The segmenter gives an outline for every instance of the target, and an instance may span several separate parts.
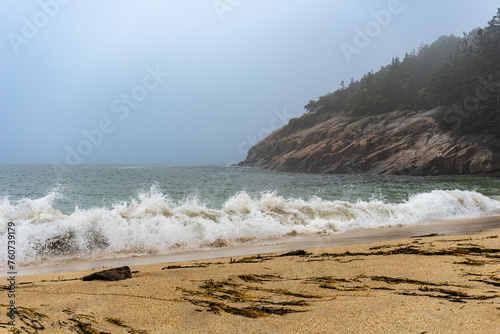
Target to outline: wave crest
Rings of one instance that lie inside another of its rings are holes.
[[[296,198],[284,198],[272,192],[266,192],[254,197],[242,191],[229,198],[220,209],[210,209],[195,196],[191,196],[177,203],[160,191],[158,186],[153,186],[148,192],[140,193],[136,199],[115,204],[110,208],[101,207],[85,210],[76,207],[72,214],[65,215],[54,208],[54,201],[62,196],[56,190],[39,199],[23,199],[13,203],[7,197],[0,199],[0,223],[3,233],[0,238],[0,248],[7,249],[7,223],[12,220],[16,225],[17,262],[23,265],[61,258],[113,257],[171,252],[180,248],[193,249],[221,246],[255,239],[276,238],[300,234],[330,233],[385,226],[464,217],[471,217],[492,213],[500,209],[500,202],[473,191],[449,191],[439,190],[413,195],[402,203],[387,203],[378,199],[352,202],[340,201],[327,201],[315,196],[307,200]],[[6,263],[6,253],[1,253],[0,261]]]

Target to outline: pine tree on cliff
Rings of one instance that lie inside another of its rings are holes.
[[[441,125],[446,128],[452,128],[459,135],[470,133],[490,133],[500,135],[500,61],[500,8],[497,13],[488,23],[486,28],[477,30],[475,36],[467,38],[465,33],[459,48],[450,62],[434,73],[427,90],[433,93],[431,100],[445,107],[443,114],[439,119]],[[457,124],[456,120],[461,120]]]
[[[438,106],[444,107],[443,113],[437,117],[438,122],[445,128],[455,131],[457,135],[469,133],[486,133],[495,134],[500,137],[500,60],[500,8],[484,29],[475,29],[461,38],[454,36],[442,36],[430,45],[420,46],[418,50],[407,53],[402,60],[397,57],[393,58],[392,62],[375,73],[369,72],[359,81],[352,80],[348,86],[309,102],[304,108],[308,111],[316,110],[315,115],[305,115],[290,122],[288,131],[293,131],[310,126],[325,119],[329,115],[344,111],[350,113],[353,121],[366,117],[396,110],[415,109],[428,109]]]

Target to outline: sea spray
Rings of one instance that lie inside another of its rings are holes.
[[[500,209],[500,202],[473,191],[455,190],[436,190],[409,196],[407,200],[399,203],[389,203],[376,196],[367,201],[359,200],[354,201],[326,200],[314,195],[308,199],[282,197],[273,192],[264,192],[254,196],[242,191],[230,196],[220,208],[211,208],[193,195],[176,202],[155,185],[148,191],[137,194],[137,198],[119,202],[109,207],[96,207],[89,209],[75,208],[72,213],[64,214],[54,208],[54,201],[64,196],[57,189],[40,198],[34,199],[25,198],[15,201],[6,196],[0,199],[0,225],[2,232],[0,239],[0,248],[6,249],[6,227],[9,221],[15,221],[17,228],[17,257],[20,265],[32,265],[64,258],[82,259],[153,254],[165,254],[182,249],[201,249],[253,240],[261,241],[271,237],[275,241],[290,235],[307,235],[336,233],[351,230],[465,217],[473,217],[495,212]],[[0,254],[1,263],[6,263],[5,254]]]

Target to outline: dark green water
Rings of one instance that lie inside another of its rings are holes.
[[[58,175],[50,166],[0,166],[0,247],[6,248],[7,222],[15,222],[19,239],[18,257],[23,264],[35,264],[59,258],[113,257],[134,254],[164,254],[181,249],[205,249],[217,240],[227,244],[236,244],[242,240],[261,240],[283,236],[291,233],[307,235],[338,233],[343,231],[401,224],[413,224],[426,221],[478,216],[493,213],[500,209],[500,180],[468,176],[416,177],[394,176],[287,174],[248,168],[207,166],[201,167],[129,166],[80,166]]]

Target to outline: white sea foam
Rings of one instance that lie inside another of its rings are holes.
[[[500,202],[473,191],[451,191],[437,190],[412,196],[402,203],[389,203],[375,199],[355,202],[329,201],[316,197],[306,200],[295,198],[286,199],[271,192],[263,193],[258,197],[253,197],[245,192],[240,192],[229,198],[220,209],[210,209],[193,195],[180,202],[175,202],[154,185],[148,192],[139,194],[137,199],[115,204],[112,208],[101,207],[85,210],[77,208],[67,216],[54,208],[54,201],[62,196],[56,190],[39,199],[24,199],[12,202],[8,197],[0,198],[0,249],[7,249],[7,223],[13,221],[16,225],[16,250],[17,262],[24,265],[35,264],[60,258],[79,258],[116,257],[134,254],[168,253],[180,248],[195,249],[239,243],[253,239],[277,238],[298,232],[303,234],[330,233],[400,224],[413,224],[419,222],[479,216],[500,210]],[[7,252],[0,252],[0,262],[7,263]]]

